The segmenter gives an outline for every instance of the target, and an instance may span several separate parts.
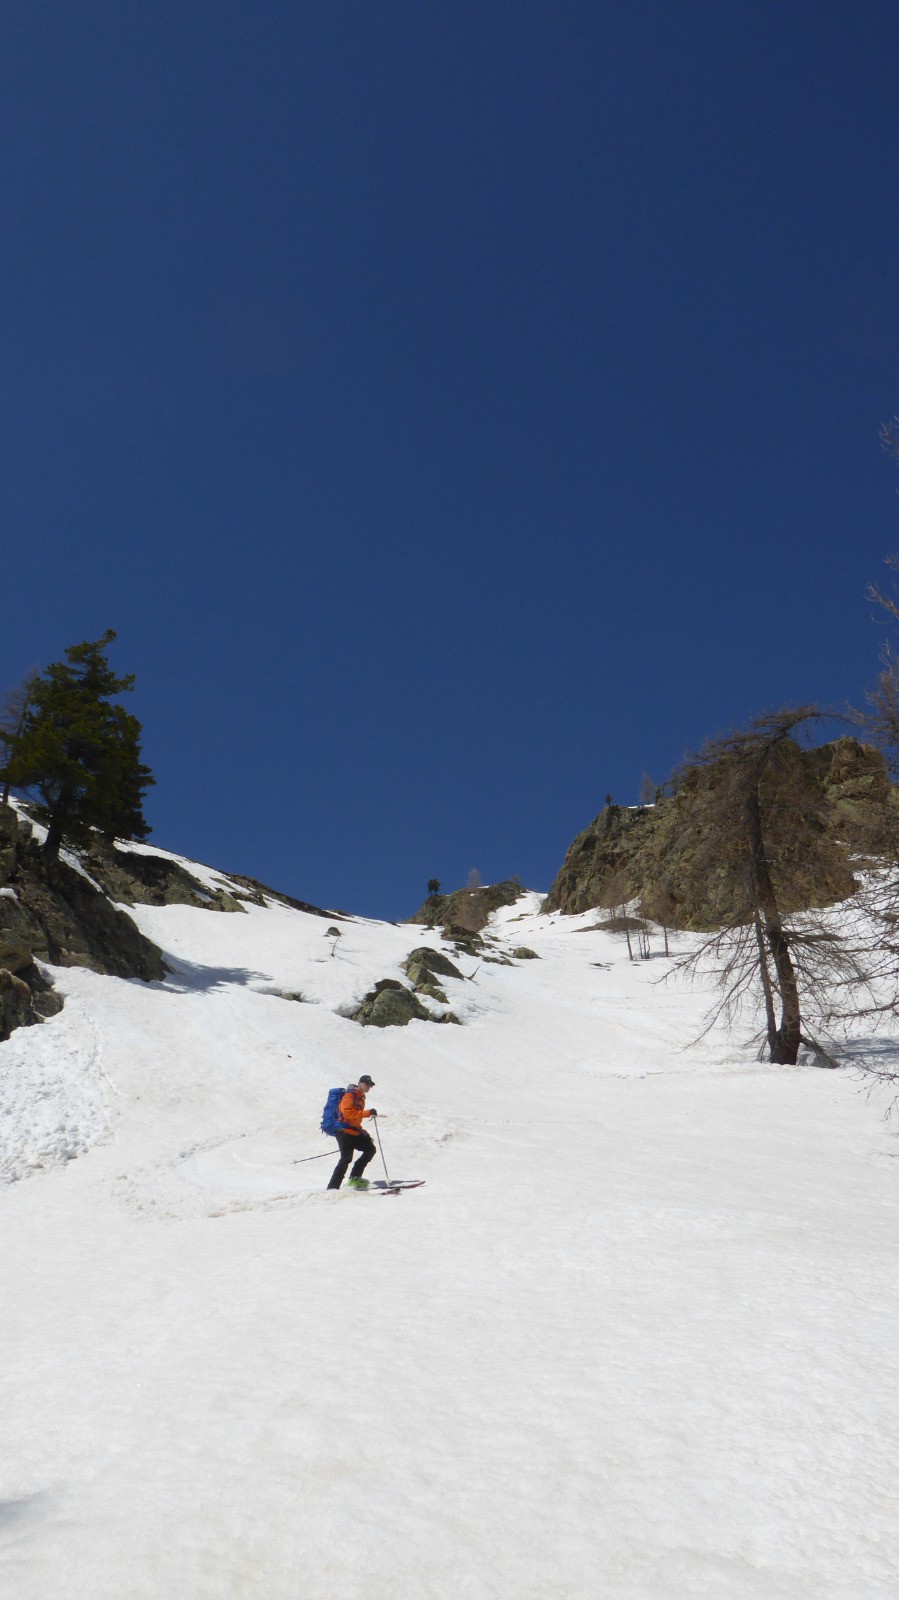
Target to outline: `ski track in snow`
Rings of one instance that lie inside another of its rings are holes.
[[[893,1600],[899,1589],[895,1526],[899,1403],[897,1142],[850,1072],[770,1069],[719,1032],[694,1047],[704,996],[654,981],[664,961],[631,967],[619,940],[578,930],[595,917],[541,919],[533,895],[493,919],[499,949],[529,944],[541,958],[509,967],[458,960],[467,979],[445,982],[461,1026],[360,1029],[343,1015],[416,944],[443,945],[437,933],[352,919],[332,952],[321,920],[276,904],[238,915],[174,907],[133,911],[174,967],[163,984],[126,983],[74,968],[53,974],[67,1001],[62,1015],[0,1046],[0,1122],[4,1188],[0,1592],[7,1600],[531,1600]],[[396,1197],[324,1192],[337,1149],[316,1131],[327,1089],[369,1071],[390,1175],[427,1178],[427,1187]]]

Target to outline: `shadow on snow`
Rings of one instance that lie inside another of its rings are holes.
[[[240,967],[219,967],[207,966],[182,960],[173,961],[171,957],[165,957],[169,971],[168,977],[160,982],[154,983],[153,987],[164,991],[177,993],[206,992],[235,985],[250,986],[262,981],[271,982],[270,974]]]

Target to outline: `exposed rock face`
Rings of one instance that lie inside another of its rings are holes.
[[[448,1004],[449,1000],[445,990],[435,982],[426,980],[416,984],[415,989],[416,993],[427,997],[440,1004]]]
[[[61,1010],[64,1001],[54,992],[52,983],[42,973],[34,960],[26,930],[20,924],[14,937],[7,930],[0,930],[0,1041],[7,1039],[15,1027],[37,1023]],[[6,908],[0,903],[0,918]]]
[[[166,970],[160,950],[141,934],[127,914],[117,909],[87,878],[61,860],[46,862],[31,838],[30,828],[20,822],[12,807],[0,806],[0,1039],[8,1038],[14,1027],[33,1024],[58,1011],[63,1003],[37,965],[38,961],[60,966],[86,966],[99,973],[151,981],[163,978]]]
[[[650,808],[607,807],[572,843],[542,909],[546,912],[580,913],[596,907],[613,908],[639,898],[646,915],[670,925],[706,928],[717,925],[716,884],[710,880],[699,899],[690,863],[702,823],[698,800],[703,782],[714,782],[709,774],[682,788],[676,796],[663,798]],[[810,874],[805,882],[797,875],[798,891],[785,911],[835,903],[855,891],[851,856],[874,850],[899,822],[897,796],[879,752],[849,736],[810,750],[796,750],[796,758],[820,793],[822,822],[834,845],[828,870]]]
[[[225,890],[216,890],[203,886],[178,863],[160,855],[118,850],[114,845],[98,839],[93,842],[85,861],[90,874],[110,899],[118,903],[155,905],[179,904],[231,912],[244,912],[244,907],[236,897]]]
[[[666,802],[660,802],[656,807],[636,809],[608,806],[572,843],[542,908],[544,912],[564,911],[572,914],[629,900],[641,892],[640,853],[647,834],[657,823],[657,813]]]
[[[220,912],[243,912],[247,903],[263,907],[271,900],[322,918],[340,917],[340,913],[325,910],[282,893],[241,874],[220,874],[222,882],[215,888],[200,881],[178,862],[152,852],[125,850],[96,837],[85,860],[91,875],[109,897],[117,903],[159,905],[182,904]]]
[[[6,884],[15,866],[20,838],[20,825],[15,811],[9,806],[0,804],[0,884]]]
[[[457,1023],[459,1019],[450,1013],[437,1018],[428,1012],[414,993],[396,980],[386,979],[377,983],[374,989],[367,994],[352,1019],[364,1026],[404,1026],[413,1020]]]
[[[441,1004],[448,1004],[448,997],[438,981],[440,977],[452,977],[461,979],[462,975],[458,968],[443,952],[426,947],[419,947],[406,958],[402,965],[412,982],[415,993],[424,995]]]
[[[453,944],[456,951],[472,957],[481,953],[484,947],[484,941],[479,933],[469,931],[464,928],[449,922],[443,929],[443,938]]]
[[[423,946],[412,951],[402,964],[413,985],[426,981],[433,981],[434,976],[462,978],[462,972],[444,952]]]
[[[21,863],[16,887],[20,905],[30,924],[33,957],[60,966],[84,966],[103,974],[148,981],[161,980],[167,972],[160,950],[140,933],[133,921],[76,871],[60,861],[45,862],[34,851]]]
[[[439,927],[458,929],[465,933],[479,932],[487,923],[491,915],[500,907],[513,904],[522,894],[522,887],[518,878],[493,885],[461,889],[447,895],[430,895],[410,921],[430,928]]]
[[[5,968],[0,967],[0,1042],[8,1039],[15,1027],[31,1025],[40,1020],[34,1009],[31,990],[26,982]]]
[[[32,964],[33,957],[33,927],[31,921],[23,909],[15,892],[9,889],[0,903],[0,967],[17,974]]]
[[[411,990],[395,980],[385,979],[376,984],[374,989],[367,994],[354,1017],[362,1026],[406,1026],[412,1019],[431,1020],[430,1015]]]
[[[846,737],[802,753],[803,758],[821,786],[827,801],[828,819],[832,830],[854,850],[865,851],[870,845],[876,851],[881,847],[885,834],[892,834],[899,812],[899,792],[889,778],[883,758],[877,749],[860,743],[851,737]]]

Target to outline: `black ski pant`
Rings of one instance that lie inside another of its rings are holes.
[[[350,1175],[352,1179],[361,1177],[365,1168],[376,1153],[376,1147],[368,1133],[361,1131],[357,1133],[338,1133],[336,1137],[340,1150],[340,1160],[332,1175],[328,1185],[328,1189],[339,1189],[355,1152],[359,1152]]]

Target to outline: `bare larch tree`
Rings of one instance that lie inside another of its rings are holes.
[[[678,959],[676,970],[714,975],[720,994],[707,1019],[707,1028],[720,1018],[732,1022],[748,1001],[761,1005],[765,1018],[762,1049],[773,1063],[794,1064],[804,1042],[823,1064],[834,1065],[831,1055],[810,1031],[809,1019],[826,1027],[842,1011],[848,994],[869,985],[858,951],[839,935],[832,918],[811,908],[831,903],[851,882],[844,851],[823,817],[823,796],[794,735],[821,714],[812,706],[799,706],[760,717],[746,729],[709,742],[679,771],[677,789],[685,824],[694,830],[695,845],[686,861],[679,894],[685,906],[702,909],[693,919],[710,929],[690,953]]]

